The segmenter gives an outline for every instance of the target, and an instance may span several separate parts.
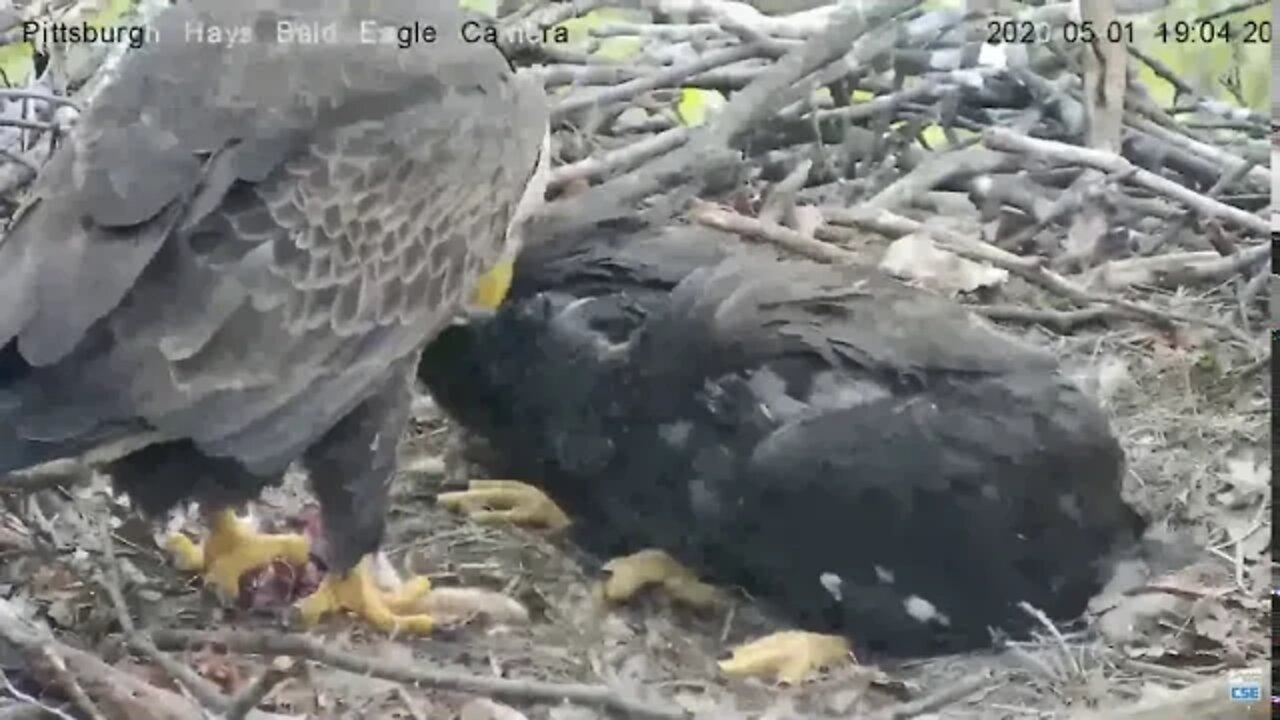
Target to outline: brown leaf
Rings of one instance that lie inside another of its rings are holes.
[[[244,677],[241,671],[229,656],[207,649],[198,652],[193,660],[193,669],[202,677],[217,685],[224,694],[233,695],[244,683]]]

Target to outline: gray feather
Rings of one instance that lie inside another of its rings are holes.
[[[496,47],[463,43],[449,26],[462,20],[452,3],[433,3],[427,18],[441,28],[439,43],[407,49],[355,42],[362,20],[389,26],[422,19],[423,8],[415,0],[272,2],[198,0],[177,5],[157,20],[158,41],[126,56],[114,85],[98,96],[47,167],[33,193],[33,202],[0,246],[0,352],[15,337],[22,357],[35,368],[11,390],[17,399],[12,444],[40,442],[70,451],[108,427],[150,428],[166,438],[190,439],[206,454],[233,457],[253,469],[283,467],[386,384],[388,368],[409,359],[456,314],[475,279],[502,254],[508,222],[534,167],[546,127],[545,99],[518,82]],[[254,26],[264,33],[280,19],[332,22],[347,33],[341,42],[319,46],[258,42],[233,47],[185,41],[186,25]]]

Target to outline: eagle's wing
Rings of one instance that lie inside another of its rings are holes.
[[[831,364],[850,366],[885,375],[936,372],[995,374],[1027,369],[1051,370],[1058,364],[1051,354],[1015,339],[951,300],[905,285],[870,267],[829,265],[790,260],[785,273],[777,271],[775,258],[761,252],[746,252],[713,266],[696,270],[672,291],[670,306],[653,335],[676,333],[696,337],[717,348],[715,354],[742,361],[748,358],[766,359],[792,352],[821,353]]]
[[[16,338],[25,361],[39,368],[40,383],[28,390],[20,436],[50,442],[72,440],[111,422],[140,418],[166,436],[190,438],[208,454],[234,457],[259,470],[282,467],[374,390],[392,362],[415,351],[449,321],[470,285],[501,253],[509,221],[532,172],[545,136],[546,112],[539,88],[522,83],[495,47],[460,40],[461,18],[451,3],[434,3],[426,14],[411,0],[294,2],[223,1],[175,6],[157,20],[157,40],[126,58],[113,85],[104,90],[51,161],[26,213],[0,245],[0,349]],[[405,24],[425,15],[438,29],[437,43],[405,49],[369,41],[371,28]],[[314,44],[281,42],[280,22],[333,27],[339,36]],[[253,33],[253,42],[228,44],[228,34]]]

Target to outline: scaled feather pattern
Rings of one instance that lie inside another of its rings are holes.
[[[476,279],[503,255],[514,213],[534,171],[547,128],[542,88],[516,74],[496,46],[463,43],[457,30],[464,18],[452,3],[381,2],[205,0],[178,4],[156,19],[157,39],[125,57],[117,80],[97,97],[43,172],[27,209],[0,244],[0,472],[83,452],[137,432],[153,432],[163,441],[113,463],[112,475],[150,511],[193,497],[217,506],[249,499],[297,458],[307,460],[332,533],[354,532],[336,564],[348,565],[380,540],[393,445],[407,414],[410,378],[420,348],[454,317]],[[424,17],[440,28],[438,43],[407,48],[359,41],[362,22],[395,27]],[[313,44],[279,42],[275,34],[278,22],[333,24],[339,40]],[[188,30],[199,25],[253,28],[254,42],[233,45],[190,40]]]

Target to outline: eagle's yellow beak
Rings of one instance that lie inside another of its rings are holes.
[[[512,283],[514,268],[514,261],[506,259],[501,259],[491,269],[479,278],[473,291],[472,304],[490,310],[496,310],[506,297]]]

